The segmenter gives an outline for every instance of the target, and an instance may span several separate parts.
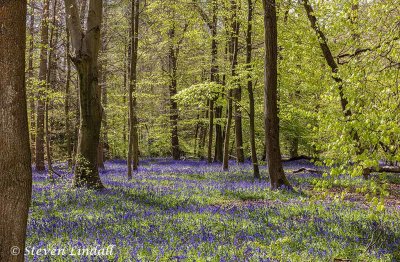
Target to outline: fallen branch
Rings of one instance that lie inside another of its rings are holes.
[[[316,158],[314,158],[309,156],[303,155],[299,155],[301,156],[292,157],[288,159],[282,159],[282,162],[286,162],[298,160],[312,160]]]
[[[369,168],[370,172],[374,172],[381,173],[385,172],[390,173],[400,173],[400,167],[396,166],[382,166],[377,168],[375,167]]]
[[[369,173],[373,172],[377,173],[381,173],[385,172],[390,173],[400,173],[400,167],[396,166],[382,166],[377,168],[375,167],[367,169],[365,170],[369,171]],[[323,174],[324,172],[323,170],[319,170],[315,169],[302,167],[302,168],[292,171],[293,174],[304,172],[314,173]]]
[[[294,170],[292,173],[296,174],[295,173],[305,172],[316,173],[321,174],[325,171],[309,168],[304,168],[304,167],[297,170]]]

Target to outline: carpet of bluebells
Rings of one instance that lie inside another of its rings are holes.
[[[99,192],[71,188],[71,174],[66,173],[66,179],[57,178],[52,183],[47,173],[34,173],[33,197],[28,225],[27,246],[37,248],[79,248],[115,245],[113,253],[106,256],[82,256],[78,258],[66,255],[26,255],[27,261],[331,261],[338,258],[356,261],[400,261],[400,176],[384,174],[374,176],[370,181],[344,176],[333,178],[325,175],[307,172],[295,174],[290,172],[301,167],[315,167],[310,163],[303,161],[285,162],[285,170],[296,191],[270,191],[265,165],[261,168],[263,180],[254,182],[250,163],[239,165],[232,162],[229,172],[223,172],[220,165],[191,160],[175,161],[164,159],[148,159],[142,161],[139,169],[131,181],[126,178],[127,169],[125,161],[116,160],[107,162],[105,169],[101,171],[101,178],[107,189]],[[59,164],[56,169],[62,169],[63,165]],[[378,201],[385,206],[373,204]],[[383,187],[388,193],[381,193]]]

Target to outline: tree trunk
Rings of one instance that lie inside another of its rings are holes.
[[[28,72],[28,80],[32,86],[33,84],[34,70],[33,66],[34,46],[34,27],[35,23],[34,8],[34,1],[30,1],[30,10],[29,15],[30,19],[29,34],[29,49]],[[31,155],[32,161],[34,161],[35,151],[35,138],[36,140],[35,133],[35,96],[33,91],[29,94],[30,116],[30,135]]]
[[[211,36],[212,40],[211,45],[211,60],[210,81],[216,83],[218,82],[218,72],[217,59],[218,53],[217,30],[217,22],[218,24],[217,9],[218,7],[217,0],[212,0],[212,21],[205,21],[208,25],[211,32]],[[219,115],[220,107],[215,108],[215,98],[211,98],[209,104],[209,127],[208,148],[207,157],[208,163],[212,163],[212,152],[214,129],[214,118],[220,117]],[[217,151],[219,150],[221,141],[220,140],[220,134],[221,126],[218,122],[215,126],[216,126],[216,142],[215,140],[216,151]],[[214,159],[218,158],[217,152],[215,153]]]
[[[238,51],[238,41],[239,25],[236,17],[237,15],[237,4],[236,0],[231,0],[231,4],[232,18],[231,16],[232,24],[232,28],[231,39],[229,48],[231,67],[231,75],[233,79],[235,78],[237,74],[236,72]],[[225,132],[224,148],[223,165],[223,170],[228,170],[229,166],[229,152],[230,130],[233,112],[232,99],[236,99],[233,97],[236,93],[238,85],[237,80],[232,80],[232,84],[234,87],[233,89],[228,91],[228,95],[227,122]],[[236,125],[235,130],[236,132]]]
[[[217,26],[218,20],[217,13],[218,5],[217,0],[212,0],[212,19],[210,19],[201,7],[195,3],[197,9],[211,32],[211,36],[212,40],[211,45],[211,60],[210,81],[216,83],[218,82],[218,74],[217,57],[218,53],[217,30]],[[223,110],[220,106],[215,107],[215,101],[218,97],[213,97],[207,101],[208,105],[208,112],[207,114],[209,122],[208,127],[209,132],[208,135],[207,160],[208,163],[212,163],[213,160],[212,155],[213,142],[214,128],[214,117],[218,119],[218,112]],[[222,127],[219,123],[216,123],[216,137],[215,148],[214,161],[220,161],[223,159],[219,157],[221,155],[222,151],[221,131]],[[204,136],[206,132],[206,128],[202,128]],[[200,149],[204,147],[202,142]],[[205,143],[205,136],[204,141]]]
[[[275,0],[263,0],[264,18],[264,29],[265,49],[264,72],[264,115],[265,121],[266,143],[267,152],[266,152],[269,175],[272,189],[277,189],[284,185],[290,187],[290,184],[285,175],[282,166],[279,139],[279,125],[277,101],[277,29],[276,6]]]
[[[91,57],[78,62],[74,62],[77,67],[80,81],[80,110],[81,114],[80,119],[80,126],[75,170],[74,183],[74,187],[81,187],[83,186],[88,188],[99,189],[103,188],[98,172],[98,168],[97,157],[100,134],[101,118],[102,110],[100,102],[100,94],[98,84],[98,80],[97,61],[93,61]]]
[[[214,122],[214,103],[213,99],[210,99],[209,102],[209,110],[208,115],[209,119],[209,123],[208,132],[209,130],[208,137],[207,156],[207,161],[208,163],[212,163],[212,148],[213,140]]]
[[[224,144],[223,137],[223,131],[222,126],[219,122],[220,119],[221,121],[222,115],[223,106],[217,106],[215,109],[215,114],[216,122],[215,126],[216,132],[215,137],[216,135],[215,142],[215,149],[214,162],[223,162],[223,142]]]
[[[241,89],[240,84],[236,84],[235,89],[232,90],[234,101],[235,99],[234,108],[235,130],[235,139],[236,151],[237,163],[244,163],[243,141],[242,126],[242,117],[240,104],[242,95],[241,94]],[[232,22],[232,27],[231,44],[238,47],[239,29],[240,27],[237,15],[238,9],[238,5],[237,0],[231,0]],[[233,55],[232,68],[237,66],[237,54]]]
[[[235,123],[235,138],[236,152],[237,162],[240,163],[244,163],[244,157],[243,142],[242,121],[242,116],[240,103],[241,101],[241,94],[242,90],[240,86],[238,86],[234,91],[234,99],[235,101],[234,105]]]
[[[87,1],[89,0],[78,0],[79,2],[80,21],[82,28],[85,28],[85,20],[87,12]]]
[[[138,132],[137,127],[138,123],[137,116],[136,100],[137,84],[137,65],[138,43],[139,4],[139,0],[132,0],[131,23],[131,47],[130,72],[129,95],[129,137],[128,160],[128,178],[132,178],[132,168],[137,171],[138,167]]]
[[[107,80],[108,76],[107,65],[107,59],[105,59],[102,66],[102,72],[101,77],[102,75],[102,100],[103,108],[106,109],[108,105],[108,101]],[[103,155],[104,159],[107,159],[109,149],[108,134],[108,120],[106,112],[106,110],[103,110],[103,116],[102,120],[103,132],[102,142],[103,146]],[[106,52],[106,47],[104,43],[103,48],[103,52]]]
[[[130,65],[129,64],[130,59],[129,58],[128,59],[130,47],[129,49],[130,44],[126,42],[124,44],[124,65],[123,84],[123,104],[125,105],[127,101],[126,92],[128,89],[129,91],[128,82],[128,73]],[[126,145],[127,139],[127,133],[126,131],[129,127],[129,116],[126,118],[124,114],[124,119],[126,119],[126,121],[124,121],[123,128],[123,132],[122,137],[124,144],[125,145]],[[129,148],[129,141],[128,143],[128,150]],[[125,123],[128,123],[128,127],[127,129],[127,124]],[[128,107],[129,109],[129,104]]]
[[[168,64],[170,76],[171,80],[169,88],[170,100],[170,114],[171,132],[171,136],[172,156],[174,160],[180,160],[180,151],[178,133],[178,109],[177,102],[172,97],[177,94],[177,61],[178,47],[175,47],[173,42],[175,38],[175,30],[173,26],[169,31],[169,38],[171,42],[169,49]]]
[[[294,158],[298,157],[298,152],[299,140],[297,136],[296,136],[292,138],[291,139],[290,144],[290,148],[289,152],[290,158]]]
[[[107,108],[108,99],[107,94],[107,59],[106,55],[107,47],[107,38],[106,40],[107,32],[107,25],[108,5],[106,0],[103,7],[103,17],[104,15],[103,21],[101,47],[101,52],[103,56],[103,59],[100,66],[100,79],[101,97],[103,110],[102,119],[102,129],[101,136],[99,144],[98,159],[98,166],[103,169],[105,168],[104,161],[105,161],[108,149],[108,132],[107,117],[105,108]]]
[[[26,1],[0,1],[0,10],[0,100],[0,142],[1,146],[0,155],[0,235],[0,261],[16,262],[24,261],[25,242],[28,211],[31,199],[32,178],[30,148],[27,113],[25,81],[25,58],[26,36],[26,21],[27,5]],[[16,254],[12,252],[21,251]]]
[[[49,122],[49,105],[48,101],[46,101],[45,108],[45,128],[46,146],[46,152],[48,169],[48,173],[50,180],[53,180],[54,179],[53,174],[52,162],[51,151],[50,139]]]
[[[205,123],[202,123],[200,127],[201,129],[200,128],[199,148],[198,153],[199,157],[203,158],[204,156],[204,150],[206,142],[207,132],[207,127]],[[205,117],[206,119],[208,115],[208,110],[207,109],[204,113]]]
[[[229,90],[228,93],[228,102],[227,111],[228,109],[227,116],[227,122],[225,128],[224,150],[223,161],[223,170],[228,170],[229,168],[229,147],[230,133],[232,118],[232,97],[231,99],[232,94],[232,90]]]
[[[197,121],[195,129],[194,141],[193,154],[194,158],[197,154],[198,137],[200,126],[200,121],[199,123],[200,115],[198,112],[196,119]]]
[[[76,159],[78,147],[79,133],[80,114],[80,110],[79,85],[79,76],[78,74],[74,80],[75,84],[75,89],[77,96],[77,102],[74,109],[75,113],[74,129],[73,136],[73,145],[72,162],[72,166],[76,167]]]
[[[249,72],[247,83],[247,86],[249,98],[249,124],[250,136],[251,154],[253,169],[253,175],[255,179],[260,179],[260,175],[258,162],[257,155],[255,139],[255,108],[254,103],[253,82],[251,77],[252,64],[251,66],[252,58],[252,34],[253,12],[253,0],[248,0],[248,16],[247,23],[246,46],[246,59],[247,69]]]
[[[71,42],[73,50],[71,58],[77,70],[79,76],[80,122],[80,127],[76,160],[74,183],[74,187],[85,187],[95,189],[100,189],[104,188],[99,176],[97,162],[97,153],[100,135],[100,131],[102,115],[101,98],[101,94],[98,82],[98,55],[100,47],[100,33],[102,14],[102,0],[90,0],[87,22],[87,31],[82,30],[76,0],[65,0],[66,12],[68,17],[68,21],[67,25],[71,34]]]
[[[58,28],[56,24],[57,10],[57,0],[54,0],[53,5],[53,15],[51,25],[49,44],[48,59],[48,66],[46,80],[47,85],[46,86],[48,90],[54,89],[56,85],[56,75],[57,65],[55,53],[55,49],[54,48],[58,40]],[[45,108],[45,126],[46,148],[46,155],[47,159],[48,171],[50,179],[53,179],[52,156],[51,155],[51,139],[49,127],[49,112],[50,102],[49,97],[46,97]]]
[[[45,104],[45,97],[44,90],[46,89],[47,69],[48,50],[47,46],[49,41],[48,38],[49,3],[49,0],[44,0],[44,6],[42,18],[41,23],[41,38],[40,59],[39,76],[40,86],[37,99],[37,115],[36,130],[35,159],[35,166],[37,171],[45,171],[44,154],[44,136]]]
[[[104,149],[103,144],[101,140],[101,138],[99,142],[97,156],[98,168],[103,169],[105,168],[104,163]]]
[[[70,112],[70,93],[71,71],[71,67],[70,60],[68,56],[70,52],[70,42],[69,37],[70,39],[69,31],[70,30],[66,29],[67,38],[66,39],[66,75],[65,96],[65,103],[64,107],[65,119],[65,133],[66,139],[67,157],[68,167],[71,168],[72,166],[72,135],[71,131]]]

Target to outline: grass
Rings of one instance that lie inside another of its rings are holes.
[[[374,176],[371,182],[345,176],[338,178],[323,177],[317,174],[290,174],[291,169],[311,164],[299,161],[286,164],[285,169],[290,180],[296,188],[296,192],[269,190],[264,166],[262,170],[263,181],[253,181],[249,164],[240,165],[231,164],[230,172],[222,172],[219,165],[196,161],[145,160],[132,181],[126,180],[126,167],[124,161],[110,161],[101,173],[101,177],[107,189],[101,192],[70,188],[70,180],[59,180],[53,184],[48,181],[45,174],[34,173],[33,197],[28,225],[27,248],[46,249],[76,249],[96,246],[100,248],[115,245],[112,254],[103,256],[37,255],[25,255],[29,261],[223,261],[331,261],[335,258],[348,258],[354,261],[400,261],[400,208],[398,192],[389,191],[398,188],[399,180],[389,175]]]

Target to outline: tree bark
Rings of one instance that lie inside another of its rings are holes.
[[[210,81],[216,83],[218,82],[218,71],[217,60],[218,52],[217,31],[217,27],[218,19],[217,14],[218,4],[217,0],[212,0],[212,18],[210,19],[206,13],[199,5],[195,3],[195,5],[201,16],[208,27],[211,33],[211,60]],[[212,150],[213,146],[214,126],[214,118],[221,117],[219,112],[222,112],[222,108],[219,106],[215,107],[216,96],[208,100],[208,111],[209,121],[208,128],[209,132],[208,135],[207,158],[208,163],[213,163]],[[221,136],[222,132],[222,128],[220,124],[216,123],[215,125],[216,129],[216,135],[215,148],[214,161],[222,161],[222,140]]]
[[[231,99],[232,94],[232,90],[229,90],[228,93],[228,99],[227,97],[228,102],[227,111],[228,109],[227,116],[227,122],[225,128],[224,148],[223,163],[223,170],[228,170],[229,168],[229,147],[230,133],[232,118],[232,97]]]
[[[238,41],[239,25],[236,18],[237,14],[237,4],[236,0],[231,0],[231,4],[232,18],[231,16],[232,23],[232,27],[231,38],[229,48],[230,59],[231,65],[231,75],[233,79],[232,83],[233,89],[228,91],[228,95],[227,122],[225,132],[224,148],[223,165],[223,170],[228,170],[229,166],[229,152],[230,130],[231,125],[233,110],[233,105],[232,99],[235,99],[235,93],[237,90],[238,85],[237,80],[234,79],[237,74],[236,69],[237,65],[238,47]]]
[[[269,175],[272,189],[277,189],[284,185],[290,187],[290,184],[285,175],[282,166],[279,139],[279,125],[277,99],[277,29],[276,6],[275,0],[263,0],[264,18],[264,31],[265,48],[264,71],[264,111],[266,140],[266,152]]]
[[[204,123],[202,123],[200,127],[200,133],[199,144],[199,148],[198,153],[199,157],[203,158],[204,156],[204,150],[206,142],[207,134],[207,125]],[[205,110],[204,115],[204,116],[207,120],[208,113],[208,110]]]
[[[217,13],[218,5],[217,0],[212,0],[212,21],[208,21],[210,31],[211,31],[212,42],[211,43],[211,60],[210,81],[215,83],[219,83],[218,75],[218,71],[219,71],[217,63],[218,51],[217,32],[217,26],[218,20]],[[213,136],[214,122],[215,118],[218,119],[221,117],[222,107],[220,106],[215,107],[215,97],[210,102],[210,116],[209,127],[210,131],[209,135],[208,152],[208,163],[212,163],[212,146]],[[214,161],[222,161],[222,150],[223,142],[221,137],[222,131],[221,125],[218,121],[215,125],[215,148]]]
[[[242,95],[242,90],[240,84],[237,84],[235,88],[232,92],[233,93],[233,97],[235,101],[234,106],[235,132],[235,139],[236,151],[237,163],[244,163],[243,139],[242,126],[242,117],[240,104]],[[239,31],[240,26],[238,19],[238,9],[239,9],[238,5],[237,0],[231,0],[232,22],[232,34],[231,38],[232,44],[236,46],[238,45]],[[234,57],[235,60],[231,62],[235,64],[235,68],[237,64],[237,53]]]
[[[68,56],[70,52],[70,42],[69,38],[70,38],[69,30],[67,28],[66,31],[66,36],[67,34],[66,43],[66,60],[65,58],[66,64],[66,75],[65,96],[64,112],[65,116],[65,133],[66,139],[67,157],[68,167],[71,168],[72,166],[72,134],[71,129],[70,112],[70,97],[71,69],[71,65],[70,60]]]
[[[34,70],[33,66],[34,46],[34,34],[35,30],[34,28],[35,24],[34,7],[34,1],[30,1],[30,10],[29,15],[30,19],[29,32],[29,45],[28,72],[28,80],[30,83],[30,85],[33,85]],[[31,155],[32,161],[34,161],[35,151],[35,138],[36,140],[35,133],[35,97],[34,92],[30,91],[32,92],[29,94],[30,116],[30,137],[31,151]]]
[[[103,108],[106,109],[108,105],[108,100],[107,81],[108,77],[107,64],[107,59],[104,59],[104,61],[102,67],[102,75],[101,73],[102,79],[102,100]],[[105,110],[103,110],[103,116],[102,120],[103,132],[102,142],[103,146],[103,151],[104,159],[107,159],[109,149],[108,134],[108,120],[107,115]],[[102,48],[104,53],[107,49],[104,39]]]
[[[105,161],[108,149],[108,131],[107,118],[106,111],[103,109],[107,108],[108,99],[107,94],[107,59],[106,55],[107,45],[107,41],[106,37],[107,31],[107,25],[108,5],[106,0],[103,7],[103,17],[104,15],[103,22],[102,33],[101,48],[101,52],[103,55],[103,59],[100,66],[101,97],[103,110],[102,119],[102,128],[101,137],[99,142],[98,159],[98,167],[103,169],[105,168],[104,161]]]
[[[129,90],[128,81],[128,74],[130,70],[129,68],[130,66],[130,61],[129,57],[130,45],[131,44],[127,43],[131,41],[125,41],[124,44],[124,65],[123,84],[123,104],[125,105],[127,101],[126,91]],[[125,114],[124,117],[127,121],[124,121],[122,138],[125,146],[127,140],[127,134],[126,130],[129,129],[129,117],[125,117]],[[132,33],[129,33],[129,40],[131,39],[130,34]],[[129,150],[129,140],[128,142],[128,152]],[[131,30],[128,31],[131,32]]]
[[[222,113],[223,107],[221,106],[217,106],[215,109],[215,116],[216,120],[215,129],[215,147],[214,162],[223,162],[223,146],[224,140],[223,142],[224,137],[223,136],[223,129],[221,124],[219,121],[222,117]]]
[[[105,168],[104,161],[104,149],[103,144],[101,140],[101,137],[99,142],[97,156],[98,168],[103,169]]]
[[[26,21],[27,1],[7,1],[0,1],[0,116],[0,142],[1,146],[0,155],[0,235],[0,261],[17,262],[24,261],[25,242],[28,211],[31,199],[32,178],[30,148],[27,113],[25,78]],[[17,251],[16,246],[20,251],[18,255],[11,253]]]
[[[294,158],[298,157],[298,153],[299,139],[296,135],[295,137],[291,138],[290,141],[290,147],[289,152],[290,158]]]
[[[212,150],[214,125],[214,103],[213,99],[210,99],[209,102],[209,107],[208,114],[209,120],[208,131],[209,129],[208,137],[207,156],[207,161],[208,163],[212,163]]]
[[[247,23],[246,46],[246,59],[247,69],[249,72],[247,83],[247,87],[249,98],[249,124],[250,136],[251,154],[253,169],[253,175],[255,179],[260,179],[260,175],[258,162],[257,155],[255,139],[255,109],[254,102],[253,83],[251,74],[252,66],[251,64],[252,60],[252,34],[253,12],[253,0],[248,0],[248,14]]]
[[[196,119],[197,121],[195,129],[194,139],[193,156],[195,157],[197,154],[198,136],[200,127],[200,121],[199,123],[200,117],[200,113],[198,113]]]
[[[72,53],[71,58],[78,72],[80,88],[79,90],[80,108],[80,127],[76,160],[74,183],[74,187],[85,187],[95,189],[100,189],[104,188],[99,176],[97,162],[97,153],[99,141],[102,115],[101,98],[101,94],[98,82],[98,57],[100,46],[100,32],[102,16],[102,0],[90,0],[87,21],[87,28],[85,32],[81,26],[76,0],[65,0],[66,11],[68,18],[68,26],[71,36]]]
[[[53,0],[53,15],[51,25],[49,44],[48,59],[48,66],[46,80],[46,88],[49,90],[53,89],[56,85],[56,75],[57,65],[55,51],[54,47],[58,41],[58,28],[56,23],[57,13],[57,7],[58,5],[57,0]],[[46,149],[46,155],[47,159],[48,171],[50,179],[53,179],[53,173],[54,171],[52,167],[51,144],[51,138],[49,126],[50,125],[49,120],[49,113],[50,101],[49,97],[46,97],[45,104],[45,127]]]
[[[178,48],[180,47],[175,47],[173,43],[175,36],[175,30],[174,25],[169,31],[168,35],[171,42],[169,49],[168,61],[168,65],[170,76],[171,81],[169,86],[170,102],[170,112],[171,134],[171,138],[172,156],[174,160],[180,160],[180,152],[178,132],[178,109],[177,102],[172,97],[177,94],[177,62]]]
[[[139,0],[132,0],[131,23],[131,47],[130,72],[129,95],[129,137],[128,160],[128,178],[132,178],[132,169],[137,171],[138,167],[138,132],[137,127],[138,123],[137,116],[136,100],[137,84],[137,72],[138,42],[139,4]]]
[[[79,85],[79,75],[76,75],[76,78],[74,79],[75,85],[75,89],[77,96],[77,103],[76,103],[74,108],[75,114],[75,118],[73,132],[73,145],[72,162],[72,166],[76,166],[77,153],[78,149],[79,132],[80,114],[80,110]],[[68,55],[69,56],[70,52]]]
[[[36,108],[37,116],[36,129],[35,158],[35,166],[37,171],[45,171],[44,152],[44,137],[45,133],[44,131],[45,109],[45,100],[46,100],[44,92],[46,88],[47,70],[48,48],[47,46],[49,42],[48,30],[49,14],[49,0],[44,0],[44,5],[41,23],[41,39],[40,58],[39,77],[40,85],[38,94],[37,99],[37,110]]]

